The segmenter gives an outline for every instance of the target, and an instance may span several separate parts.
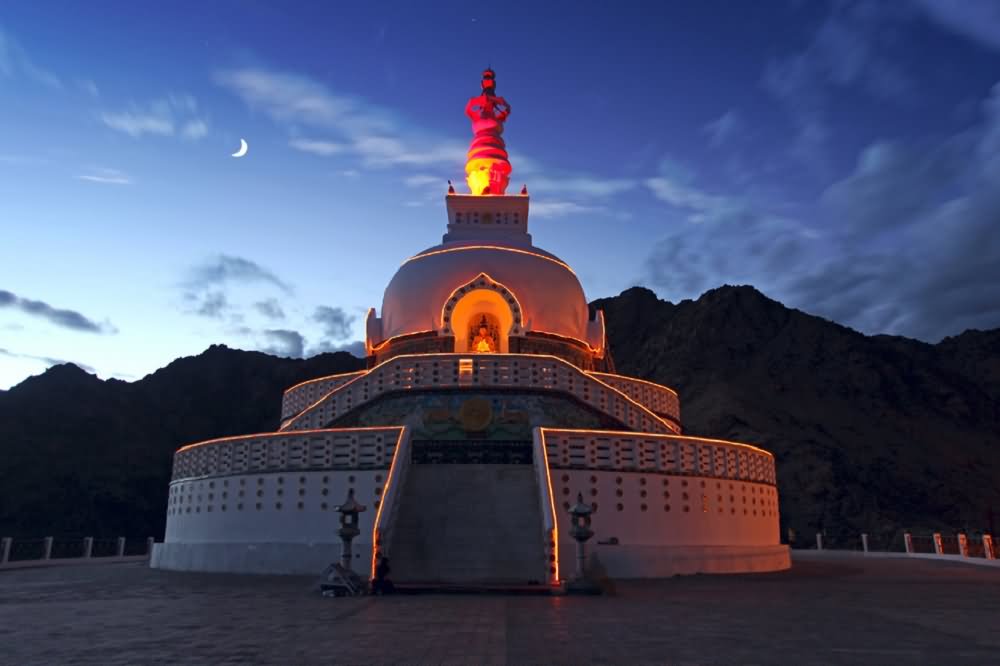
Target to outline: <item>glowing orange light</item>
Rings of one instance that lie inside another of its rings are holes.
[[[544,468],[548,490],[548,495],[553,523],[551,534],[553,545],[554,563],[553,582],[558,583],[559,579],[558,519],[556,512],[548,457],[545,451],[544,440],[544,429],[540,429],[542,436],[542,462]]]
[[[285,389],[284,394],[286,394],[298,388],[308,384],[315,383],[358,374],[358,375],[365,374],[367,370],[357,371],[337,374],[320,377],[304,381]]]
[[[573,337],[542,330],[538,329],[533,329],[528,333],[537,333],[546,336],[557,338],[576,343],[587,348],[592,353],[599,356],[602,348],[594,348],[587,342],[578,338]]]
[[[602,376],[616,378],[626,381],[646,384],[656,388],[665,390],[671,393],[675,396],[678,396],[678,392],[669,387],[657,383],[642,379],[617,374],[594,371],[587,371],[587,374],[594,376]]]
[[[383,341],[375,346],[371,347],[371,354],[384,348],[391,343],[402,338],[415,337],[438,332],[434,330],[422,330],[394,336]]]
[[[495,280],[487,273],[483,272],[470,281],[461,285],[452,291],[442,307],[441,314],[441,329],[445,330],[449,328],[445,323],[446,311],[449,303],[456,298],[460,291],[464,289],[468,292],[476,289],[475,285],[479,280],[484,279],[488,281],[491,287],[498,287],[502,290],[502,294],[506,294],[514,299],[520,316],[514,320],[518,325],[525,320],[525,311],[516,295],[505,285]],[[487,287],[486,289],[493,291]]]
[[[770,452],[750,444],[713,438],[673,434],[653,433],[647,433],[631,431],[555,428],[540,427],[539,430],[543,437],[548,433],[563,433],[575,435],[587,434],[597,436],[603,435],[628,436],[634,438],[656,438],[708,442],[748,449],[768,456],[773,459],[774,455]]]
[[[538,253],[512,247],[492,245],[471,245],[462,247],[447,248],[426,252],[409,258],[400,264],[402,266],[412,261],[439,254],[472,250],[495,250],[520,254],[527,255],[546,260],[556,264],[576,275],[569,265],[555,258]]]
[[[361,426],[363,427],[307,429],[292,431],[280,431],[223,437],[200,441],[182,447],[176,450],[175,454],[197,447],[231,441],[270,437],[289,437],[313,434],[344,433],[358,431],[372,431],[381,430],[394,431],[404,426]]]
[[[473,169],[467,173],[467,182],[472,193],[479,194],[488,189],[490,182],[490,178],[488,169],[478,168],[473,167]],[[468,164],[472,165],[472,161]]]
[[[642,413],[655,422],[661,424],[673,433],[678,432],[678,426],[653,412],[649,408],[633,399],[622,391],[586,373],[576,366],[557,356],[544,354],[505,354],[496,356],[512,360],[520,358],[529,359],[549,359],[565,366],[584,377],[587,377],[634,406]],[[389,363],[412,359],[436,357],[456,357],[457,353],[426,353],[401,355],[386,360],[380,363],[363,375],[350,380],[338,386],[312,404],[281,427],[280,431],[284,431],[322,402],[335,393],[339,393],[355,382],[373,373]],[[472,370],[472,359],[464,359],[459,361],[459,369],[461,374],[463,360],[467,361],[470,375]]]
[[[400,449],[407,430],[405,426],[400,429],[389,470],[383,490],[373,525],[373,536],[371,566],[371,579],[375,579],[376,559],[377,555],[382,512],[385,505],[385,500],[389,495],[390,487],[395,483],[396,477],[396,464],[400,454]]]

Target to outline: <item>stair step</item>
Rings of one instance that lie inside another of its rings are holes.
[[[540,504],[533,467],[529,465],[446,465],[421,464],[410,466],[401,491],[400,502],[389,549],[394,581],[401,584],[411,581],[460,581],[464,583],[494,582],[522,585],[546,580],[546,565]]]

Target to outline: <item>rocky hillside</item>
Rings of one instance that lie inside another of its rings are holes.
[[[613,353],[620,372],[661,382],[681,392],[683,422],[688,433],[747,441],[776,453],[783,525],[804,536],[822,528],[830,534],[865,531],[886,539],[903,527],[984,529],[992,506],[1000,524],[1000,331],[970,331],[933,345],[898,337],[866,336],[826,320],[784,307],[749,287],[722,287],[679,305],[659,300],[650,290],[636,288],[593,304],[605,310]],[[114,534],[162,536],[166,493],[172,453],[181,444],[217,436],[272,430],[277,425],[281,392],[288,386],[311,377],[359,369],[363,362],[342,352],[296,361],[214,346],[198,356],[181,359],[137,382],[102,381],[71,365],[56,366],[0,395],[0,534],[18,536]]]
[[[684,427],[688,433],[752,442],[776,454],[783,523],[803,535],[822,529],[833,534],[866,531],[884,538],[903,527],[988,529],[991,508],[1000,515],[1000,331],[969,331],[934,345],[898,337],[865,335],[823,319],[784,307],[750,287],[726,287],[678,304],[661,301],[648,289],[636,288],[593,304],[605,310],[611,347],[619,371],[673,386],[680,392]]]
[[[71,364],[56,366],[0,395],[0,533],[5,536],[84,535],[162,536],[172,455],[180,444],[221,436],[274,430],[278,425],[282,390],[308,378],[360,369],[364,362],[346,353],[325,354],[305,360],[295,360],[213,346],[196,357],[182,358],[132,384],[116,380],[102,381]]]

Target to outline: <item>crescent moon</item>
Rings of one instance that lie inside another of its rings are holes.
[[[248,149],[248,145],[246,141],[241,138],[241,145],[238,151],[232,154],[232,157],[238,158],[243,156],[247,153]]]

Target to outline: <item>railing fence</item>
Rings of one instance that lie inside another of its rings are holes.
[[[12,562],[19,562],[44,560],[87,559],[102,558],[147,557],[151,555],[154,539],[150,537],[145,539],[120,537],[96,539],[92,537],[76,538],[58,538],[50,537],[31,539],[16,539],[4,536],[0,541],[0,566]]]
[[[791,547],[801,549],[876,552],[895,552],[911,554],[926,554],[946,556],[957,556],[992,560],[997,558],[995,543],[990,534],[967,534],[963,532],[920,534],[902,530],[878,533],[863,533],[848,531],[825,530],[815,533],[814,540],[798,538],[794,531],[788,530],[788,542]]]

